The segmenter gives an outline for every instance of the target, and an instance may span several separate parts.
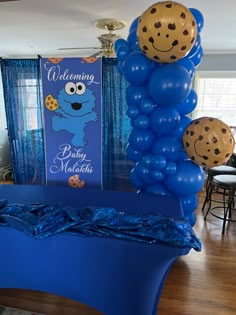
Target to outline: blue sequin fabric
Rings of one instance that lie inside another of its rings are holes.
[[[30,236],[36,238],[43,238],[63,232],[71,233],[83,236],[88,236],[107,237],[134,241],[152,244],[164,244],[181,248],[192,248],[197,251],[201,251],[201,242],[196,236],[190,224],[184,219],[168,218],[158,214],[148,213],[144,213],[130,214],[126,212],[120,212],[113,208],[92,207],[88,207],[84,209],[79,209],[57,205],[31,204],[10,204],[5,200],[0,200],[0,225],[9,226],[24,232]]]

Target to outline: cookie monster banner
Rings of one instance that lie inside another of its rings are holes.
[[[93,187],[101,187],[102,183],[102,145],[101,106],[102,102],[101,98],[102,68],[101,59],[92,58],[41,58],[42,83],[44,107],[46,167],[47,184],[52,185],[56,184],[67,185],[77,188],[82,188],[86,186]]]

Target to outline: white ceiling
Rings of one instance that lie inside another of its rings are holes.
[[[96,37],[107,31],[99,29],[94,26],[94,22],[98,19],[111,18],[121,19],[128,24],[123,30],[117,31],[123,38],[127,38],[129,27],[134,19],[145,11],[148,7],[157,2],[152,0],[141,1],[135,0],[130,1],[126,0],[57,0],[20,0],[22,1],[4,2],[0,2],[0,56],[9,58],[26,57],[35,57],[40,54],[42,57],[71,56],[88,56],[97,51],[93,50],[83,50],[59,51],[58,48],[63,47],[98,47],[101,45]],[[195,8],[201,11],[204,17],[205,25],[201,35],[204,53],[236,53],[236,0],[230,0],[218,1],[214,0],[177,0],[188,8]]]

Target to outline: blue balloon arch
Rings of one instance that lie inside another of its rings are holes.
[[[197,94],[192,87],[192,83],[196,69],[202,61],[203,51],[201,44],[201,33],[204,23],[203,16],[199,10],[190,7],[189,11],[196,23],[197,35],[189,52],[183,57],[172,63],[160,63],[149,57],[139,46],[138,29],[142,15],[135,18],[130,27],[127,40],[119,39],[115,42],[114,48],[119,62],[119,70],[129,84],[126,91],[127,113],[132,126],[127,149],[128,158],[135,163],[130,175],[131,181],[138,191],[153,194],[174,195],[180,198],[185,217],[189,220],[190,224],[194,226],[195,220],[194,212],[197,206],[197,194],[203,188],[205,177],[202,167],[193,163],[187,156],[183,146],[182,139],[184,131],[192,121],[188,115],[196,108],[198,99]]]

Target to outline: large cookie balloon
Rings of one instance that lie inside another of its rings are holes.
[[[139,45],[144,54],[150,59],[162,63],[172,63],[186,56],[193,46],[197,36],[197,25],[194,17],[190,10],[181,4],[170,1],[163,1],[155,4],[148,8],[140,17],[137,32]]]
[[[232,154],[234,149],[235,141],[232,134],[230,127],[220,120],[215,118],[207,117],[203,117],[192,121],[190,125],[186,129],[183,136],[183,144],[186,152],[189,158],[198,165],[210,167],[221,165],[228,161]]]

